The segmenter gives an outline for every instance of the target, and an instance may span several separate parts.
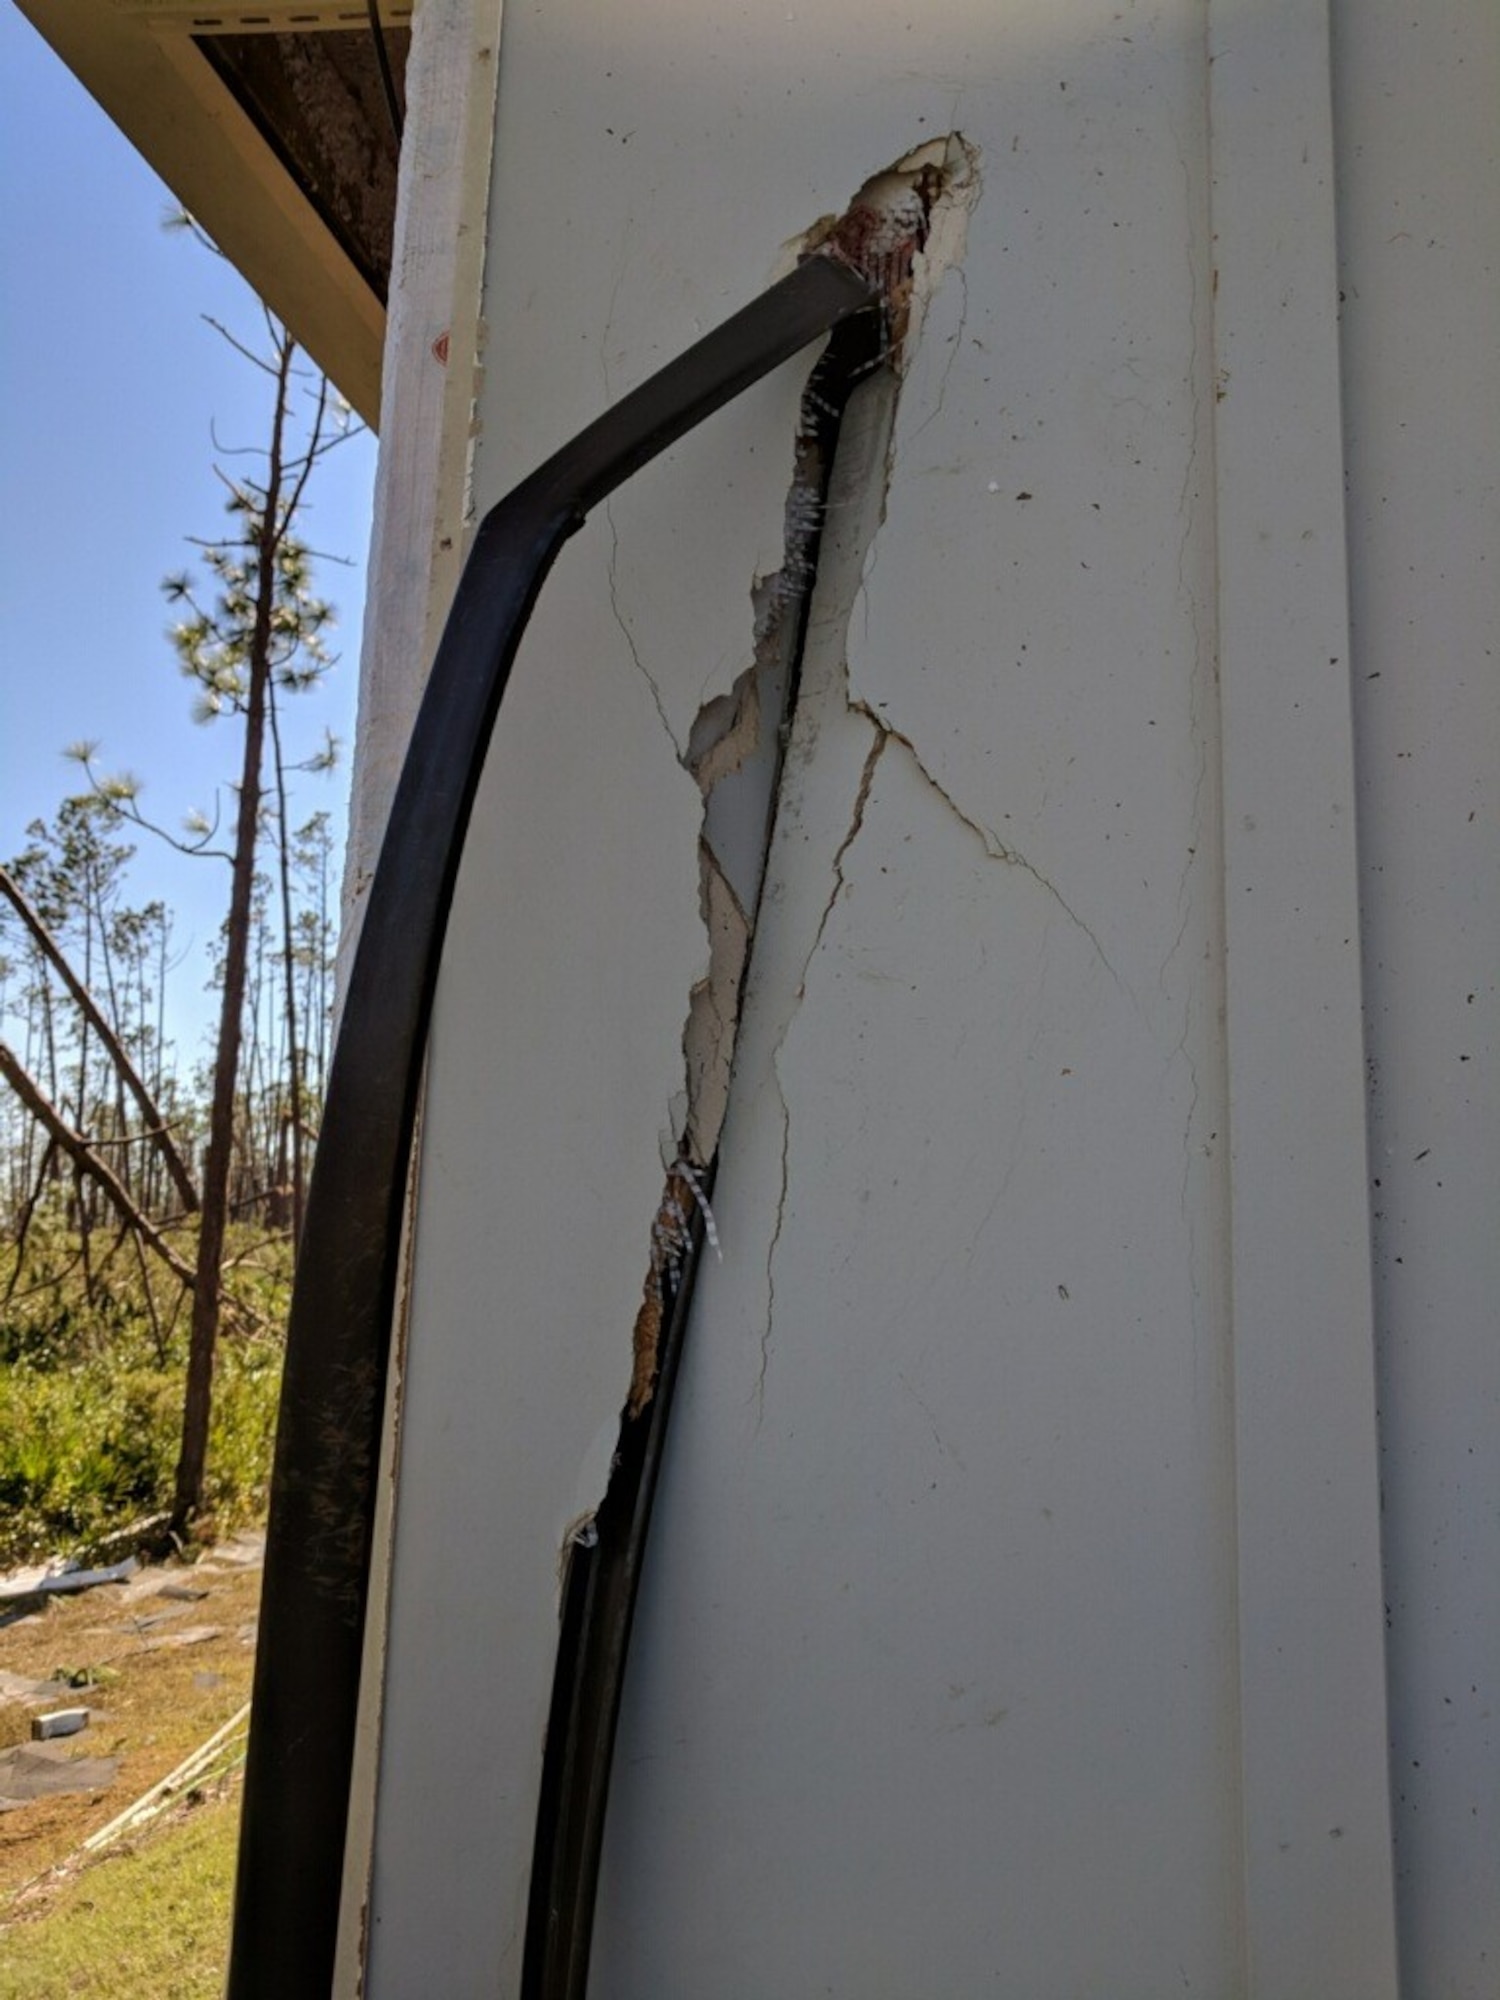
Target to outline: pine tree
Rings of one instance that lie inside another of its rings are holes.
[[[203,548],[203,562],[214,584],[214,602],[205,606],[186,576],[168,580],[168,596],[187,612],[172,634],[182,669],[199,690],[194,712],[202,721],[230,712],[244,723],[234,833],[230,850],[231,892],[224,932],[223,973],[203,1181],[181,1450],[175,1481],[172,1525],[180,1533],[202,1507],[220,1309],[219,1278],[230,1206],[235,1127],[258,859],[263,827],[265,749],[277,692],[307,688],[330,664],[323,639],[332,611],[312,593],[310,552],[294,531],[311,472],[339,433],[330,431],[328,386],[320,381],[307,431],[293,442],[296,345],[288,332],[273,323],[272,356],[261,364],[273,383],[272,419],[263,480],[229,481],[232,534]],[[284,775],[278,748],[274,797],[284,807]]]

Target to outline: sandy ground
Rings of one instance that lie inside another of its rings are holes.
[[[102,1789],[40,1797],[0,1813],[0,1921],[15,1911],[16,1894],[76,1853],[83,1841],[157,1784],[235,1714],[249,1698],[264,1538],[247,1535],[222,1543],[197,1561],[145,1566],[127,1581],[45,1601],[45,1607],[0,1627],[0,1749],[31,1740],[33,1718],[62,1708],[87,1707],[89,1726],[59,1741],[71,1759],[118,1759],[112,1780]]]

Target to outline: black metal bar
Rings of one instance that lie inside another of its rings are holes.
[[[520,2000],[585,2000],[610,1783],[627,1659],[655,1495],[704,1234],[699,1186],[683,1177],[695,1197],[690,1245],[677,1281],[664,1298],[664,1327],[654,1391],[642,1409],[624,1417],[605,1498],[593,1522],[594,1540],[571,1550],[539,1798]],[[853,390],[881,358],[884,328],[873,315],[861,315],[836,328],[807,385],[797,446],[796,476],[802,504],[795,549],[795,599],[779,740],[784,745],[797,697],[828,494],[844,413]],[[713,1178],[710,1164],[701,1191],[705,1198]]]
[[[690,1244],[678,1279],[667,1297],[659,1363],[652,1399],[637,1415],[625,1417],[607,1491],[595,1517],[593,1544],[576,1543],[570,1554],[539,1802],[519,2000],[579,2000],[586,1991],[595,1903],[612,1761],[632,1625],[672,1400],[680,1367],[694,1282],[705,1236],[702,1215],[694,1212]]]
[[[523,482],[484,519],[465,567],[412,736],[366,908],[329,1080],[292,1304],[274,1471],[228,1984],[229,2000],[327,2000],[334,1967],[399,1235],[432,994],[464,837],[490,736],[524,628],[559,548],[592,508],[672,442],[841,320],[877,302],[867,282],[831,259],[812,259],[634,391]]]
[[[397,90],[384,29],[380,17],[378,0],[367,0],[367,15],[389,118],[398,152],[402,142],[404,130],[404,116]]]

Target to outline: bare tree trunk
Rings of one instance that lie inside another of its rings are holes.
[[[142,1285],[156,1351],[158,1366],[165,1369],[168,1362],[168,1353],[143,1248],[137,1232],[134,1238]]]
[[[261,773],[282,519],[282,453],[294,343],[283,329],[277,352],[275,407],[258,536],[255,611],[249,651],[245,729],[223,981],[191,1321],[181,1449],[176,1474],[171,1528],[180,1534],[202,1508],[219,1315],[220,1277],[229,1207],[235,1109],[247,975],[261,797]]]
[[[95,1304],[90,1235],[89,1186],[80,1167],[75,1160],[74,1175],[75,1212],[86,1301],[90,1308]],[[85,1015],[79,1031],[77,1082],[74,1116],[75,1128],[81,1137],[88,1138],[88,1092],[89,1020]],[[91,982],[92,964],[93,914],[86,877],[84,887],[84,959],[83,982],[86,988]]]
[[[301,1056],[299,1044],[290,871],[291,861],[285,771],[274,685],[268,695],[279,825],[279,881],[282,925],[287,1045],[288,1110],[291,1154],[291,1226],[294,1254],[301,1237],[304,1200],[304,1169],[302,1124]]]
[[[7,1305],[14,1294],[21,1272],[32,1219],[44,1188],[56,1148],[56,1142],[49,1133],[43,1152],[40,1168],[20,1216],[15,1243],[15,1263],[6,1289],[4,1301]],[[28,1130],[33,1129],[28,1123]]]
[[[75,1157],[74,1172],[74,1192],[76,1219],[86,1302],[91,1309],[95,1303],[94,1280],[91,1246],[91,1221],[88,1203],[89,1189],[82,1166]]]

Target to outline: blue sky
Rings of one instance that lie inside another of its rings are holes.
[[[175,829],[193,807],[207,807],[238,765],[237,727],[230,721],[198,726],[166,633],[170,616],[159,582],[193,563],[188,537],[217,535],[225,518],[214,448],[257,444],[266,434],[269,384],[203,322],[211,314],[253,346],[262,319],[255,298],[228,265],[161,224],[172,196],[7,0],[0,6],[0,318],[0,859],[23,847],[27,822],[50,814],[78,777],[61,752],[79,737],[99,740],[101,768],[129,770],[143,779],[142,808]],[[345,763],[331,779],[303,778],[297,804],[305,814],[326,806],[344,821],[375,446],[367,435],[335,451],[315,480],[305,533],[315,546],[353,559],[353,568],[322,564],[317,584],[340,614],[332,642],[341,659],[319,692],[289,705],[292,740],[311,747],[325,723],[345,741]],[[184,1056],[196,1058],[211,1013],[204,948],[220,922],[229,885],[224,864],[180,859],[139,834],[132,901],[160,896],[177,911],[176,947],[191,952],[175,982],[176,1032]]]

